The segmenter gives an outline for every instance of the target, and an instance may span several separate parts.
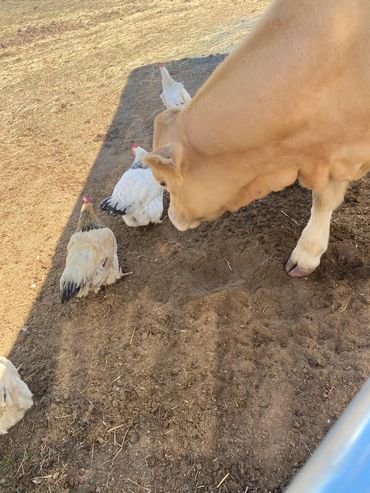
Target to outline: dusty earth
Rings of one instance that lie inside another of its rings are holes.
[[[178,233],[167,220],[160,226],[131,230],[118,218],[105,218],[117,237],[122,265],[135,274],[97,295],[62,307],[59,302],[58,281],[64,265],[66,243],[75,227],[82,191],[87,191],[98,202],[108,194],[130,160],[129,144],[135,141],[150,149],[153,116],[161,109],[158,62],[164,61],[177,79],[184,80],[192,95],[229,50],[253,24],[269,1],[205,1],[109,1],[2,0],[0,24],[1,108],[1,177],[0,352],[12,358],[35,395],[35,406],[9,434],[0,438],[0,492],[108,492],[143,493],[280,492],[287,485],[369,374],[369,308],[368,217],[370,196],[368,179],[355,183],[333,221],[330,247],[319,270],[308,280],[290,280],[282,268],[308,217],[310,205],[309,193],[296,186],[188,233]]]

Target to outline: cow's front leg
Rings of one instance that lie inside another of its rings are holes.
[[[331,217],[333,212],[343,201],[347,185],[347,182],[341,182],[332,180],[324,189],[312,193],[313,200],[310,218],[301,235],[301,236],[286,265],[286,269],[289,274],[294,277],[302,277],[310,275],[319,265],[321,257],[327,249],[329,238]]]

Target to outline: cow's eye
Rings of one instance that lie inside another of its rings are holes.
[[[161,180],[160,184],[162,187],[166,187],[166,182],[162,181]]]

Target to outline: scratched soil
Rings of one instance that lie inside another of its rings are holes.
[[[150,149],[153,116],[161,109],[158,63],[164,61],[177,80],[183,80],[192,95],[227,51],[248,31],[269,1],[213,1],[169,1],[23,1],[16,3],[5,0],[2,4],[0,47],[1,93],[0,200],[1,231],[0,296],[1,301],[0,352],[12,358],[35,395],[35,406],[9,434],[0,438],[0,493],[52,492],[163,493],[265,493],[282,491],[369,375],[369,228],[367,222],[370,201],[369,178],[352,185],[344,204],[334,216],[330,245],[319,270],[308,280],[289,279],[282,268],[309,216],[310,194],[297,185],[188,233],[177,232],[168,220],[156,227],[128,229],[119,218],[104,218],[117,236],[121,263],[134,274],[101,293],[62,307],[59,302],[58,281],[64,265],[66,245],[76,223],[81,193],[86,190],[98,202],[109,193],[130,160],[129,144],[135,141]]]

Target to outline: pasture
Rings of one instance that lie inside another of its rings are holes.
[[[283,268],[310,214],[310,193],[296,185],[187,233],[178,232],[167,219],[162,225],[129,230],[120,218],[100,216],[116,235],[121,264],[134,274],[94,296],[60,305],[59,279],[64,266],[67,243],[76,226],[83,191],[89,194],[97,205],[109,193],[131,160],[130,143],[135,142],[150,150],[154,116],[162,109],[158,63],[163,61],[177,80],[183,80],[192,96],[232,47],[247,33],[270,2],[263,0],[153,0],[149,1],[2,0],[0,10],[0,209],[1,225],[0,248],[0,354],[10,357],[35,395],[35,405],[8,434],[0,437],[0,492],[151,493],[277,493],[283,490],[369,375],[369,227],[367,223],[370,200],[368,177],[352,185],[341,208],[333,215],[330,244],[319,269],[308,279],[291,279]]]

